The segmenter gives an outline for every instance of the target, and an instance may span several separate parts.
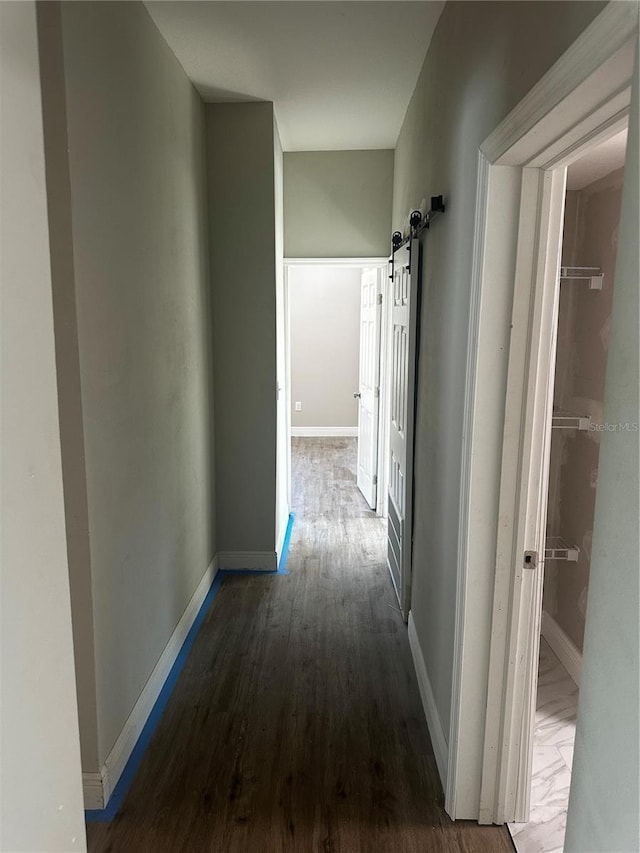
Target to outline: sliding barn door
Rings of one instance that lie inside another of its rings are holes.
[[[417,297],[420,245],[418,239],[412,239],[394,253],[392,293],[391,373],[390,382],[391,405],[390,430],[390,458],[388,514],[388,564],[404,619],[407,620],[410,606],[412,534],[414,401],[416,349]]]
[[[371,508],[376,510],[377,496],[378,437],[380,392],[380,346],[382,295],[380,285],[380,271],[376,268],[367,268],[362,271],[361,285],[360,338],[359,383],[358,398],[358,440],[357,485]]]

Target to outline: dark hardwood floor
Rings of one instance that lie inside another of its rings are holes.
[[[385,563],[384,524],[370,512],[355,485],[355,439],[293,439],[293,499],[296,516],[288,565],[290,575],[228,575],[217,594],[120,812],[112,823],[88,825],[89,850],[93,853],[159,853],[163,851],[238,853],[366,853],[441,851],[473,853],[513,853],[507,829],[450,821],[443,809],[443,796],[417,687],[407,637]]]

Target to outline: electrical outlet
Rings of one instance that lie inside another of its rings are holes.
[[[302,404],[300,401],[296,401],[298,402],[295,402],[295,411],[297,412],[301,412],[302,410]]]

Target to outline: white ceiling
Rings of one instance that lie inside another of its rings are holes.
[[[570,165],[567,172],[567,190],[580,190],[597,180],[624,166],[628,130],[625,129],[604,142],[592,148],[582,157]]]
[[[158,27],[205,101],[273,100],[283,147],[287,151],[394,148],[403,119],[436,24],[445,2],[358,0],[354,2],[293,0],[286,2],[203,2],[151,0],[145,4]]]

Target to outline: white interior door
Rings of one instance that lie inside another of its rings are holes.
[[[358,400],[358,440],[357,485],[371,508],[375,510],[377,499],[378,436],[380,393],[380,345],[382,302],[380,270],[376,268],[366,268],[362,270],[361,285],[360,340],[359,389],[356,393]]]
[[[388,563],[403,617],[408,620],[410,601],[412,524],[414,401],[416,345],[417,289],[420,247],[418,239],[412,239],[394,253],[394,267],[391,299],[392,322],[390,382],[390,457],[388,515]]]

